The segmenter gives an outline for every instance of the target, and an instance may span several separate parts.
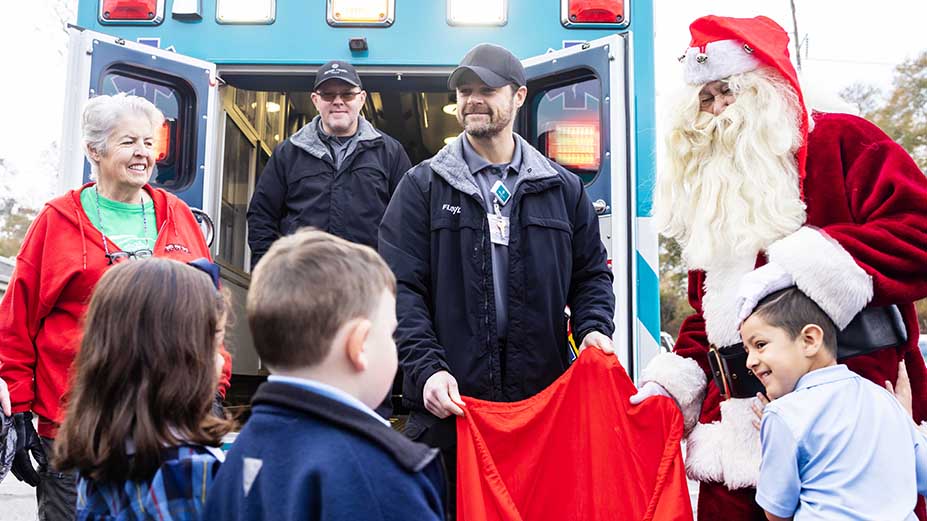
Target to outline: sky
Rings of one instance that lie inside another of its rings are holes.
[[[38,206],[57,193],[57,155],[53,144],[60,140],[62,107],[65,88],[66,37],[60,20],[75,20],[76,0],[31,0],[27,2],[0,0],[0,67],[4,79],[0,85],[0,157],[16,174],[0,171],[0,191],[9,190],[26,206]],[[832,108],[840,104],[837,94],[841,89],[855,82],[871,83],[887,91],[891,86],[893,67],[927,49],[924,22],[927,18],[927,2],[910,0],[795,0],[800,38],[807,39],[807,57],[803,54],[802,84],[806,99],[817,108]],[[689,41],[688,24],[697,17],[707,14],[748,17],[762,14],[774,19],[791,33],[792,23],[789,0],[654,0],[657,102],[658,112],[669,92],[663,87],[679,84],[680,67],[676,59],[685,49]]]

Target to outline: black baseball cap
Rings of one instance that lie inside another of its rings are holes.
[[[459,65],[451,74],[448,81],[448,86],[451,90],[455,90],[467,70],[474,74],[489,87],[498,88],[511,84],[522,86],[526,85],[525,71],[521,62],[508,50],[498,45],[483,43],[474,47],[464,56]]]
[[[345,82],[357,87],[362,88],[362,83],[356,71],[352,65],[346,62],[337,60],[333,60],[326,63],[318,70],[313,90],[317,90],[320,85],[325,82],[332,79],[337,79]]]

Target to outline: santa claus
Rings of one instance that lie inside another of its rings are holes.
[[[736,392],[745,377],[716,355],[740,343],[738,311],[744,300],[754,300],[779,287],[795,285],[814,300],[842,330],[861,312],[879,308],[900,310],[898,343],[840,361],[877,384],[896,381],[899,361],[905,360],[913,389],[913,418],[919,423],[927,417],[927,370],[917,346],[918,326],[913,301],[927,296],[927,180],[907,153],[874,125],[849,114],[808,113],[788,52],[788,34],[766,17],[743,19],[708,16],[691,23],[692,42],[682,58],[687,88],[682,104],[674,112],[667,143],[667,158],[656,191],[656,220],[664,235],[679,241],[689,270],[689,301],[696,312],[684,321],[673,353],[660,355],[645,369],[636,402],[658,394],[671,396],[682,409],[687,431],[687,472],[701,484],[697,516],[702,520],[741,520],[766,519],[754,499],[760,460],[760,445],[749,391]],[[927,519],[921,499],[916,512],[921,520]],[[713,371],[709,356],[719,361]]]

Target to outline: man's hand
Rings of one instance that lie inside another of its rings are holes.
[[[47,458],[38,436],[32,424],[32,413],[25,412],[13,415],[14,422],[13,429],[16,437],[15,448],[15,454],[12,465],[11,471],[17,479],[35,487],[39,484],[39,476],[30,459],[30,452],[41,468],[47,465]]]
[[[885,381],[885,387],[900,403],[913,419],[913,398],[911,386],[904,361],[900,361],[899,365],[897,381],[894,385],[889,381]]]
[[[605,335],[597,331],[592,331],[585,335],[579,348],[580,353],[581,352],[588,347],[593,346],[608,354],[614,354],[614,348],[612,340]]]
[[[741,280],[739,287],[735,306],[738,316],[738,323],[742,322],[751,315],[758,303],[765,297],[777,291],[794,285],[794,278],[778,264],[771,262],[745,275]]]
[[[661,385],[655,382],[649,381],[643,384],[638,390],[638,392],[630,397],[630,401],[631,405],[636,405],[641,403],[647,399],[656,396],[663,396],[672,398],[668,391]]]
[[[4,380],[0,377],[0,409],[5,416],[12,416],[11,407],[11,401],[9,392],[8,387]]]
[[[464,416],[465,414],[462,408],[465,405],[459,394],[457,381],[448,371],[439,371],[428,378],[423,389],[423,397],[425,406],[427,410],[439,418],[443,419],[451,415]]]

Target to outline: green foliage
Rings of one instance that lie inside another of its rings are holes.
[[[13,258],[17,255],[27,231],[37,214],[36,210],[18,206],[13,198],[0,198],[0,256]]]
[[[687,293],[687,273],[682,258],[682,250],[677,241],[660,236],[660,282],[659,289],[660,295],[661,329],[676,337],[683,320],[694,311],[688,304]]]
[[[909,152],[922,171],[927,172],[927,51],[896,66],[892,92],[883,100],[880,91],[872,85],[854,84],[842,90],[839,95],[846,101],[856,106],[860,111],[860,115],[877,125],[905,149]]]

